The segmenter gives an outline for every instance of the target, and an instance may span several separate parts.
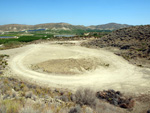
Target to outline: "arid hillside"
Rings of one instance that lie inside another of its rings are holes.
[[[124,24],[112,23],[107,23],[109,24],[105,24],[93,26],[89,26],[90,29],[94,29],[105,30],[115,30],[123,28],[130,27],[131,25]]]
[[[116,47],[120,49],[121,51],[115,53],[122,56],[126,59],[132,62],[132,63],[136,63],[137,65],[142,66],[150,67],[150,33],[150,25],[145,25],[143,26],[137,26],[126,28],[121,29],[114,31],[111,33],[99,39],[95,40],[92,41],[85,45],[92,46],[101,47]]]

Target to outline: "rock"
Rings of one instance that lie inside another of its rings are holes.
[[[96,97],[100,99],[104,99],[108,101],[109,103],[114,105],[117,106],[121,107],[122,108],[130,109],[134,107],[134,105],[135,101],[131,98],[128,98],[122,95],[120,91],[109,90],[107,91],[103,90],[105,91],[101,91],[96,93]]]
[[[126,46],[123,46],[119,49],[129,49],[131,47],[128,45],[124,45]]]
[[[128,108],[128,105],[125,103],[123,103],[119,105],[121,108]]]
[[[116,106],[118,106],[118,98],[113,98],[112,101],[112,103]]]
[[[120,91],[116,91],[116,94],[121,95],[122,95]]]
[[[150,113],[150,110],[148,110],[147,113]]]

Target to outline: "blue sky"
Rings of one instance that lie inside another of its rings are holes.
[[[91,25],[95,25],[104,24],[112,22],[124,24],[139,25],[141,25],[150,24],[150,0],[0,0],[0,25],[9,24],[27,24],[32,25],[44,23],[51,23],[64,22],[69,23],[75,25],[84,25],[86,26]]]

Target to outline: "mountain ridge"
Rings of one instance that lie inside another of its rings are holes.
[[[89,29],[96,30],[116,30],[118,29],[132,26],[133,25],[122,24],[114,23],[110,23],[98,25],[85,26],[83,25],[73,25],[68,23],[64,23],[63,22],[59,23],[46,23],[33,25],[17,24],[12,24],[0,25],[0,31],[20,31],[32,29],[55,29],[55,30],[59,29],[66,30],[81,29],[85,30]]]

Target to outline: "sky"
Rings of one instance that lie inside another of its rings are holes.
[[[75,25],[83,25],[87,26],[92,25],[97,25],[115,22],[116,23],[124,24],[137,25],[141,25],[150,24],[150,0],[0,0],[0,25],[9,24],[23,24],[32,25],[46,23],[58,23],[62,22],[69,23]]]

